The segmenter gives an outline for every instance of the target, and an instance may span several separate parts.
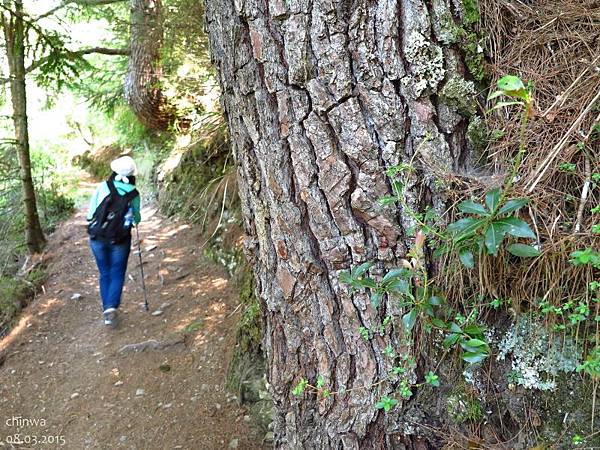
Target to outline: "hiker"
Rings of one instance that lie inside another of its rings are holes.
[[[131,244],[131,229],[133,224],[137,224],[141,221],[140,208],[140,197],[135,185],[136,166],[134,160],[129,156],[122,156],[111,162],[110,166],[112,173],[109,178],[98,185],[94,194],[91,199],[87,216],[90,239],[90,246],[95,258],[100,273],[99,280],[100,294],[102,301],[104,324],[112,327],[116,326],[118,308],[119,308]]]

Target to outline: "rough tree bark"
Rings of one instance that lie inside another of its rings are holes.
[[[453,28],[462,18],[461,0],[222,0],[207,2],[206,11],[212,56],[220,77],[223,107],[228,121],[237,162],[239,186],[247,234],[246,249],[255,271],[256,293],[262,303],[269,378],[277,411],[275,422],[276,448],[353,449],[427,448],[426,440],[408,435],[417,431],[407,413],[410,402],[386,415],[374,407],[382,392],[377,389],[359,389],[383,378],[390,368],[382,353],[392,336],[365,341],[359,337],[358,326],[376,327],[386,313],[398,308],[386,300],[378,312],[371,307],[365,294],[353,293],[338,280],[341,272],[365,261],[376,261],[379,271],[396,266],[411,244],[408,231],[414,222],[397,207],[381,207],[378,200],[391,192],[385,173],[387,167],[412,160],[418,148],[418,170],[407,192],[407,201],[418,211],[428,204],[442,212],[445,200],[435,185],[437,173],[462,172],[469,156],[465,136],[467,122],[441,93],[447,84],[461,84],[465,75],[464,61],[454,41]],[[319,373],[332,391],[360,388],[322,401],[309,395],[297,400],[290,392],[301,376],[313,382]]]
[[[21,0],[14,0],[12,5],[5,3],[6,9],[2,14],[2,25],[5,39],[7,59],[9,64],[10,90],[13,109],[13,119],[19,164],[26,221],[26,243],[30,253],[37,253],[42,250],[45,240],[41,226],[37,209],[35,190],[32,177],[29,143],[26,88],[25,79],[25,34],[23,18],[23,4]]]
[[[160,60],[163,37],[163,28],[162,5],[161,0],[131,0],[131,45],[128,69],[124,85],[124,91],[126,100],[140,121],[149,128],[159,130],[167,129],[174,121],[175,117],[174,109],[169,105],[160,88],[161,70]]]

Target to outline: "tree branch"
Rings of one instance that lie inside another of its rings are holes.
[[[98,47],[92,47],[94,48],[83,49],[75,51],[70,51],[65,54],[66,55],[70,54],[80,56],[96,53],[97,54],[112,55],[123,56],[127,56],[131,53],[129,48],[118,49]],[[42,64],[49,58],[45,57],[32,63],[25,71],[26,74],[31,72],[37,68]],[[9,78],[0,78],[0,84],[4,84],[10,82],[12,78],[8,77]]]
[[[68,57],[69,55],[82,56],[88,54],[93,54],[93,53],[109,55],[121,55],[126,56],[130,54],[130,48],[118,49],[98,47],[92,47],[94,48],[82,49],[74,51],[67,51],[63,54]],[[49,57],[45,57],[33,62],[30,66],[26,68],[26,73],[30,73],[44,63]]]
[[[64,0],[61,4],[42,14],[36,17],[35,20],[38,20],[49,16],[53,14],[59,10],[71,4],[76,4],[82,6],[99,6],[123,2],[127,0]]]
[[[82,55],[94,53],[109,55],[121,55],[125,56],[130,55],[130,48],[121,48],[123,49],[115,48],[92,47],[88,49],[83,49],[71,52],[69,52],[78,55]]]

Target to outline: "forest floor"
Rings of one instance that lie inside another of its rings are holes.
[[[238,297],[224,269],[205,259],[198,248],[203,239],[196,229],[163,217],[155,211],[146,209],[139,227],[150,311],[144,311],[138,255],[132,250],[120,313],[120,323],[115,330],[102,324],[95,263],[89,248],[83,211],[79,211],[51,236],[47,251],[49,276],[40,294],[22,313],[18,323],[0,343],[0,448],[149,449],[261,449],[263,433],[253,427],[247,414],[225,387],[227,366],[233,348]],[[9,444],[17,433],[27,444]],[[135,351],[126,345],[145,343]]]

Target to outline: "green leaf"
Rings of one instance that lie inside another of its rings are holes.
[[[487,100],[491,100],[495,98],[499,97],[506,94],[503,91],[499,90],[497,91],[495,91],[488,95]]]
[[[458,252],[460,262],[466,267],[470,269],[474,268],[475,263],[474,260],[474,256],[471,250],[464,248],[459,250],[459,254]]]
[[[499,215],[508,214],[518,210],[529,203],[529,198],[518,198],[509,200],[502,206],[498,212]]]
[[[461,212],[465,213],[469,213],[476,214],[481,216],[485,216],[489,215],[489,213],[484,206],[478,203],[468,200],[462,202],[458,204],[458,208]]]
[[[486,342],[479,339],[472,338],[467,341],[467,344],[472,347],[478,347],[482,346],[487,347],[488,344]]]
[[[368,278],[363,278],[358,280],[358,284],[362,287],[364,287],[372,289],[376,289],[377,287],[377,285],[375,281],[371,278],[366,277]]]
[[[447,226],[447,230],[450,234],[454,235],[454,240],[457,242],[462,240],[473,235],[486,221],[485,219],[475,219],[471,217],[461,219]]]
[[[485,330],[486,329],[482,327],[477,325],[469,325],[464,328],[464,332],[470,336],[472,336],[481,335]]]
[[[506,232],[503,226],[496,223],[497,222],[492,222],[488,227],[485,233],[485,243],[488,253],[492,255],[497,255],[498,250],[506,233]]]
[[[504,228],[505,232],[515,237],[530,238],[535,239],[536,235],[535,234],[530,227],[524,220],[513,217],[505,217],[507,218],[498,219],[492,223],[500,225]]]
[[[461,347],[466,350],[469,351],[473,351],[475,352],[480,351],[482,350],[477,347],[482,347],[487,350],[487,343],[479,339],[469,339],[461,342]]]
[[[477,363],[482,361],[487,357],[487,353],[486,353],[464,352],[462,355],[462,359],[472,364]]]
[[[410,295],[410,286],[409,282],[405,279],[398,279],[386,286],[386,290],[389,292],[393,292],[405,295]]]
[[[352,278],[350,272],[346,271],[340,273],[339,278],[340,282],[344,284],[351,284]]]
[[[431,296],[429,299],[429,304],[434,306],[438,306],[442,304],[443,303],[443,299],[438,296]]]
[[[520,101],[503,101],[496,103],[493,107],[486,111],[489,112],[494,111],[494,110],[510,106],[517,105],[524,105],[524,103]]]
[[[540,255],[540,252],[535,248],[531,246],[525,244],[515,243],[508,246],[507,250],[512,254],[516,256],[523,257],[536,257]]]
[[[362,276],[364,274],[372,267],[374,263],[372,262],[366,262],[361,264],[353,269],[351,274],[353,278],[357,278]]]
[[[410,276],[410,272],[406,269],[402,268],[402,269],[398,268],[390,270],[383,278],[381,283],[385,284],[399,278],[405,278],[409,276]]]
[[[455,323],[453,321],[450,325],[450,331],[454,332],[455,333],[462,333],[462,329]]]
[[[392,369],[392,373],[395,375],[400,375],[405,373],[406,371],[406,369],[402,367],[398,366],[397,366]]]
[[[316,385],[317,389],[321,389],[324,385],[325,383],[324,379],[322,375],[319,375],[317,378],[317,380]]]
[[[413,308],[407,313],[403,315],[402,320],[403,324],[407,331],[411,331],[415,324],[417,316],[418,313],[416,308]]]
[[[460,335],[455,333],[450,333],[452,334],[449,334],[444,338],[443,345],[445,348],[449,348],[456,344],[460,338],[461,337]]]
[[[379,204],[382,206],[387,206],[396,203],[398,200],[398,198],[393,196],[386,196],[379,199]]]
[[[501,190],[500,188],[496,188],[486,193],[485,200],[485,202],[490,212],[495,213],[496,210],[498,206],[500,198]]]
[[[373,307],[377,309],[379,307],[382,295],[382,293],[378,292],[374,292],[371,296],[370,300]]]
[[[499,90],[509,92],[519,91],[526,89],[522,81],[518,76],[510,75],[506,75],[497,81],[497,85]]]
[[[445,322],[440,319],[436,318],[431,318],[430,320],[433,325],[441,329],[446,329],[447,326]]]
[[[298,396],[302,394],[308,384],[308,380],[301,378],[297,385],[292,389],[292,391],[293,395]]]

